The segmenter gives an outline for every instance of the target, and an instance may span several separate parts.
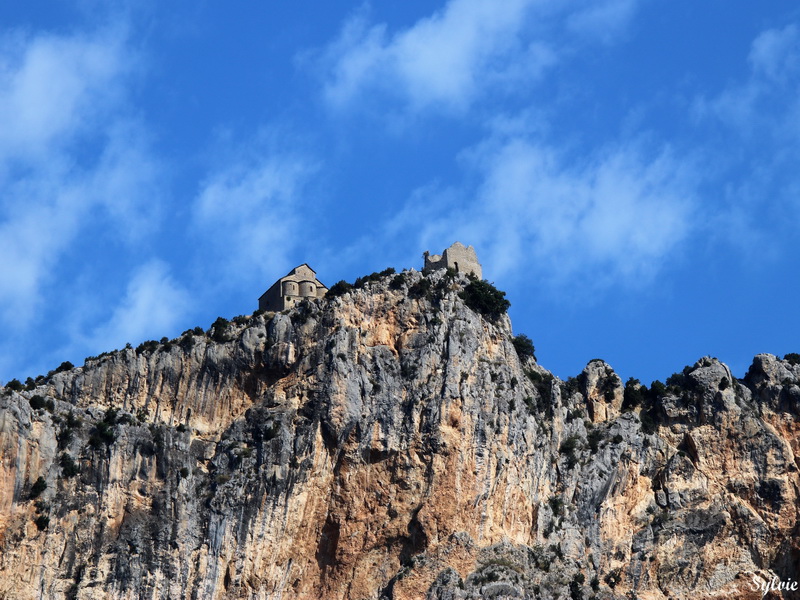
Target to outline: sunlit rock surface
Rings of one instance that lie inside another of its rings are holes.
[[[188,336],[142,352],[122,350],[53,376],[34,390],[0,394],[0,598],[151,599],[418,599],[458,600],[492,598],[759,598],[752,577],[800,580],[800,541],[798,534],[800,367],[770,355],[758,355],[744,380],[736,380],[724,364],[705,357],[660,392],[627,397],[624,384],[604,361],[594,360],[575,379],[563,383],[534,362],[518,359],[508,318],[488,319],[466,306],[458,294],[468,280],[438,270],[425,278],[412,270],[397,280],[393,274],[344,295],[303,305],[287,314],[264,314],[232,324],[226,341],[213,341],[209,335]],[[34,410],[30,399],[37,395],[53,404]]]

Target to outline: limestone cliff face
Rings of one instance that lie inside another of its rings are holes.
[[[229,341],[213,342],[205,334],[142,352],[123,350],[53,376],[37,389],[0,396],[0,598],[153,599],[324,599],[634,598],[761,598],[752,587],[753,576],[800,580],[798,452],[800,448],[800,366],[759,354],[744,380],[736,380],[723,363],[703,358],[667,388],[636,396],[603,361],[592,361],[577,378],[563,383],[531,360],[519,361],[507,316],[489,320],[466,306],[458,294],[467,281],[440,271],[425,277],[415,272],[371,282],[343,296],[305,304],[287,314],[257,316],[233,326]]]

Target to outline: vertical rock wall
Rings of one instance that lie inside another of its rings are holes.
[[[514,350],[510,323],[505,315],[493,322],[464,305],[458,294],[468,280],[439,271],[425,278],[415,272],[370,283],[341,297],[304,304],[287,314],[257,316],[233,328],[231,341],[219,343],[203,335],[144,352],[124,350],[56,375],[35,390],[0,396],[0,598],[260,598],[392,599],[565,598],[761,598],[751,585],[753,576],[799,580],[797,453],[800,367],[760,354],[742,382],[715,359],[701,359],[674,385],[638,404],[625,395],[620,378],[603,361],[592,361],[578,378],[562,383],[534,362],[522,363]],[[52,408],[31,408],[33,395],[52,401]],[[40,476],[47,488],[35,492]]]

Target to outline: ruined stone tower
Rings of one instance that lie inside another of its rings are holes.
[[[482,279],[482,267],[478,261],[476,253],[472,245],[466,247],[457,241],[439,255],[432,255],[427,251],[424,252],[424,263],[423,272],[428,272],[439,269],[451,268],[458,272],[474,274],[478,279]]]

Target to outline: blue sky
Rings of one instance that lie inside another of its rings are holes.
[[[29,0],[0,6],[0,381],[38,375],[67,359],[80,366],[85,356],[210,324],[217,317],[250,313],[266,287],[298,263],[309,262],[327,285],[385,268],[421,267],[423,250],[438,252],[455,240],[476,246],[486,277],[508,293],[515,331],[532,337],[541,363],[563,378],[577,374],[591,358],[605,358],[622,376],[661,380],[704,355],[717,356],[743,376],[754,354],[800,352],[800,262],[800,11],[795,2],[619,0],[459,0],[403,3],[190,1],[119,3]]]

